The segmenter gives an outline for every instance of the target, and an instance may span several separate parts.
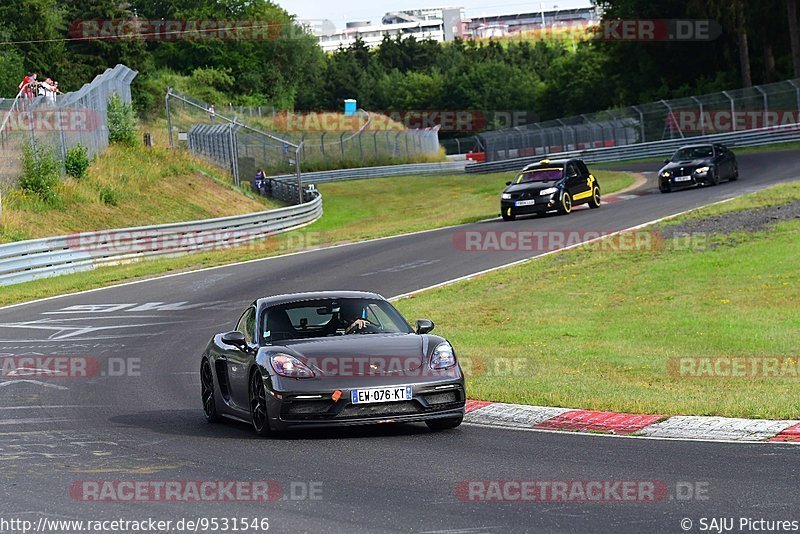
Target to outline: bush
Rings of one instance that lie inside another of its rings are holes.
[[[35,195],[46,203],[53,205],[58,201],[59,197],[56,188],[59,182],[60,172],[60,164],[52,147],[32,145],[26,145],[23,152],[22,171],[18,186],[24,191]]]
[[[67,175],[75,179],[80,180],[86,176],[86,172],[90,164],[88,156],[88,151],[86,147],[79,143],[73,147],[66,151],[65,167]]]
[[[118,206],[119,197],[117,191],[112,188],[108,186],[102,186],[100,190],[100,199],[104,204],[112,206]]]
[[[133,146],[137,145],[138,141],[136,129],[136,117],[131,103],[125,103],[117,93],[113,93],[108,101],[107,111],[109,135],[109,142]]]

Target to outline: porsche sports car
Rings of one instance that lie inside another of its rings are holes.
[[[600,187],[595,177],[591,174],[583,161],[577,159],[563,160],[545,160],[526,166],[513,181],[507,183],[501,197],[501,217],[507,221],[513,220],[519,215],[536,214],[555,210],[563,214],[569,214],[575,205],[586,203],[592,208],[599,208],[601,204]]]
[[[358,292],[319,292],[282,295],[258,299],[244,311],[230,332],[214,335],[201,356],[201,389],[203,409],[209,422],[217,422],[226,417],[250,422],[258,435],[264,435],[296,427],[351,425],[399,422],[425,422],[433,431],[454,428],[461,424],[465,411],[466,394],[463,374],[452,345],[445,338],[430,334],[435,325],[429,320],[419,319],[414,329],[389,302],[378,294]]]
[[[733,181],[738,179],[738,166],[735,155],[723,145],[717,144],[700,144],[681,147],[670,159],[665,160],[665,166],[658,172],[658,181],[660,193],[670,193],[673,189],[699,185],[717,185],[723,179]]]

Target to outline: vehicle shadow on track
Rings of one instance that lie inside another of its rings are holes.
[[[178,436],[218,439],[254,439],[303,440],[378,438],[401,436],[412,436],[431,433],[424,424],[411,423],[401,424],[384,424],[317,429],[294,430],[275,434],[268,438],[258,438],[248,423],[232,420],[211,424],[206,421],[201,410],[167,410],[141,412],[110,417],[109,422],[123,427],[144,429],[155,433]],[[449,430],[441,433],[457,432],[460,430]]]

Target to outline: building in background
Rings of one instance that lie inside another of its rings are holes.
[[[554,8],[548,11],[538,11],[518,13],[490,15],[472,18],[463,21],[462,38],[475,38],[479,39],[488,38],[514,37],[529,33],[545,30],[561,30],[573,28],[578,29],[585,28],[598,24],[601,17],[598,9],[594,5],[581,8],[565,9]]]
[[[555,6],[549,10],[518,13],[489,15],[467,18],[462,7],[442,7],[386,12],[379,25],[366,20],[347,22],[344,30],[337,30],[329,20],[317,21],[302,21],[312,34],[317,36],[320,46],[327,52],[349,47],[359,38],[370,48],[378,46],[387,34],[390,38],[414,36],[418,40],[431,39],[440,42],[449,42],[458,37],[469,39],[512,37],[544,29],[551,30],[586,27],[596,24],[600,18],[599,10],[593,6],[569,9],[559,9]]]

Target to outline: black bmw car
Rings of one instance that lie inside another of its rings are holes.
[[[519,215],[536,214],[551,211],[557,211],[563,214],[569,214],[575,205],[586,203],[592,208],[599,208],[601,203],[600,187],[595,177],[591,174],[583,161],[577,159],[563,160],[545,160],[526,166],[513,181],[507,183],[501,197],[501,217],[507,221],[513,220]]]
[[[430,320],[418,320],[414,329],[389,302],[378,294],[357,292],[320,292],[283,295],[259,299],[246,309],[230,332],[214,335],[201,356],[201,392],[205,416],[212,423],[227,417],[250,422],[258,435],[299,427],[351,425],[400,422],[425,422],[433,430],[451,429],[461,424],[465,411],[466,394],[463,374],[452,345],[444,338],[429,333],[435,327]]]
[[[717,185],[722,180],[734,181],[738,179],[738,166],[735,155],[723,145],[717,144],[700,144],[681,147],[670,159],[665,160],[665,166],[658,172],[658,181],[660,193],[668,193],[675,189],[700,185]]]

